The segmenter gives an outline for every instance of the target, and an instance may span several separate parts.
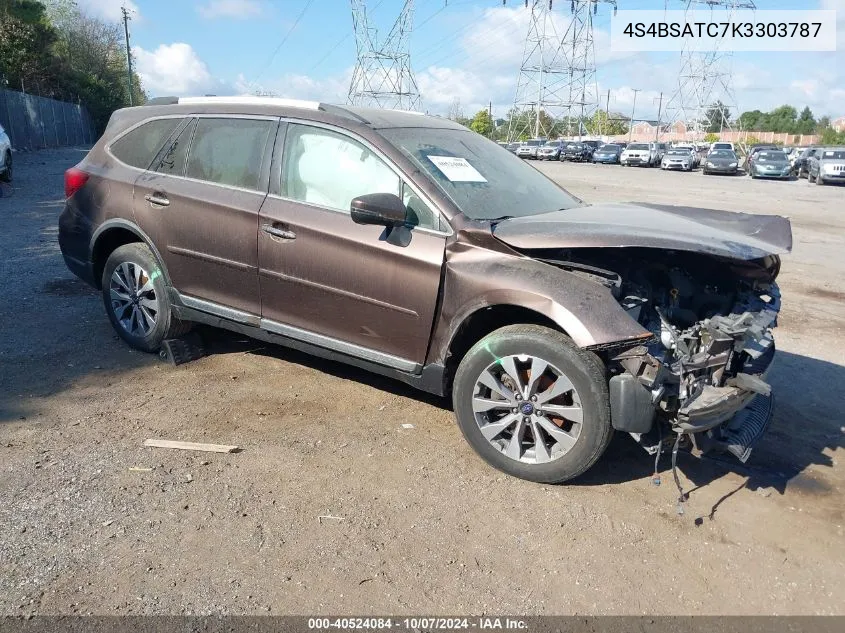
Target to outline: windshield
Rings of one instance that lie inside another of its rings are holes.
[[[823,152],[822,157],[823,160],[845,160],[845,150],[828,150]]]
[[[666,155],[673,156],[689,156],[690,152],[689,150],[677,149],[670,149],[666,154]]]
[[[524,144],[528,146],[538,146],[542,144],[542,141],[538,140],[529,140],[524,142]]]
[[[545,144],[545,147],[555,148],[559,146],[561,142],[557,141],[550,141]]]
[[[380,131],[383,136],[413,161],[456,205],[470,219],[489,220],[530,215],[581,206],[580,201],[516,156],[474,132],[445,129],[393,128]]]
[[[736,155],[732,151],[728,150],[715,150],[710,153],[710,158],[735,159],[736,159]]]
[[[566,145],[567,149],[581,149],[583,146],[581,144],[575,143],[570,143]]]
[[[785,154],[781,151],[763,151],[758,154],[758,159],[762,162],[783,162],[787,160]]]
[[[644,144],[631,144],[627,146],[628,151],[629,150],[647,150],[649,149],[648,145]]]
[[[713,145],[713,149],[726,149],[730,150],[732,146],[728,143],[716,143]]]
[[[600,147],[598,151],[601,152],[615,152],[619,150],[621,146],[610,144],[606,145],[604,145]]]

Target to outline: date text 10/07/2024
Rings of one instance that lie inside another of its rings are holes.
[[[307,623],[308,629],[317,630],[388,630],[392,629],[421,630],[527,630],[527,621],[517,618],[488,617],[472,618],[413,617],[407,618],[388,618],[368,617],[366,618],[309,618]]]

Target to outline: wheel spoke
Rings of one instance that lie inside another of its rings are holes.
[[[583,409],[579,406],[565,406],[559,405],[547,404],[543,406],[543,411],[548,414],[553,414],[572,422],[581,423],[583,419]]]
[[[524,386],[520,377],[520,373],[517,369],[515,363],[515,357],[510,356],[500,359],[500,364],[505,372],[511,379],[516,386],[520,394],[523,395],[524,391]]]
[[[552,438],[556,443],[561,445],[565,450],[569,450],[574,445],[577,440],[577,438],[558,427],[552,422],[550,420],[543,418],[538,418],[537,422]]]
[[[477,396],[473,398],[473,409],[476,413],[481,412],[486,412],[494,410],[509,409],[513,408],[513,403],[506,401],[484,398]]]
[[[140,306],[144,307],[157,313],[159,309],[157,300],[146,297],[139,297],[138,301]]]
[[[121,289],[127,293],[132,293],[128,286],[126,282],[121,275],[121,269],[116,269],[112,275],[112,281],[114,285],[117,285]]]
[[[496,377],[491,374],[489,368],[479,377],[478,382],[489,388],[503,397],[510,403],[515,403],[515,394],[501,383]]]
[[[540,431],[540,426],[536,420],[532,420],[532,431],[534,436],[535,446],[535,459],[537,463],[544,463],[551,460],[551,455],[543,437]]]
[[[521,418],[518,418],[517,423],[506,449],[505,454],[512,459],[519,460],[522,455],[522,443],[527,425]]]
[[[490,442],[510,426],[518,419],[518,415],[510,414],[498,421],[485,424],[479,427],[481,432]]]
[[[156,322],[155,318],[145,306],[141,305],[140,304],[139,309],[144,318],[145,322],[145,326],[143,328],[145,335],[155,326]]]
[[[138,291],[138,294],[141,295],[154,291],[153,279],[148,277],[147,281],[144,284]]]
[[[530,373],[530,379],[527,388],[527,397],[535,395],[536,389],[540,378],[545,372],[548,366],[547,362],[541,359],[532,356],[532,361]]]
[[[545,391],[537,395],[537,401],[542,404],[550,401],[574,389],[574,387],[567,377],[563,375],[558,375],[554,384]]]
[[[130,317],[129,322],[129,329],[130,333],[134,334],[140,328],[139,321],[139,314],[136,306],[132,305]]]
[[[143,271],[140,266],[132,264],[131,266],[134,277],[133,278],[134,287],[137,293],[141,286],[141,278]]]
[[[131,265],[127,262],[125,262],[120,265],[121,276],[126,286],[127,290],[131,293],[137,288],[134,283],[134,278],[133,278]]]
[[[113,301],[118,301],[124,303],[131,302],[131,299],[128,294],[112,287],[110,290],[110,295]]]

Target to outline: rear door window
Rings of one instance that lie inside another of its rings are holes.
[[[149,121],[135,128],[111,144],[110,151],[117,159],[126,164],[141,169],[148,169],[164,143],[184,120],[183,118],[167,118]]]
[[[171,175],[180,176],[184,175],[190,143],[196,126],[196,120],[193,120],[183,131],[164,148],[163,153],[157,160],[154,170],[160,173]]]
[[[192,178],[218,184],[253,190],[259,190],[262,165],[271,131],[277,126],[276,121],[252,119],[219,117],[221,118],[200,118],[196,126],[187,162],[186,176]]]

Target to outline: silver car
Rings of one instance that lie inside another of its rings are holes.
[[[545,142],[542,140],[532,139],[522,143],[516,150],[516,155],[521,158],[537,159],[538,155],[538,148]]]
[[[537,160],[560,160],[561,150],[563,142],[559,140],[549,141],[537,150]]]
[[[661,161],[661,170],[675,170],[692,171],[695,166],[695,160],[691,150],[684,148],[669,149],[663,157]]]
[[[829,148],[823,148],[815,153],[808,161],[808,181],[821,185],[833,182],[845,182],[845,148],[839,147],[833,147]]]

